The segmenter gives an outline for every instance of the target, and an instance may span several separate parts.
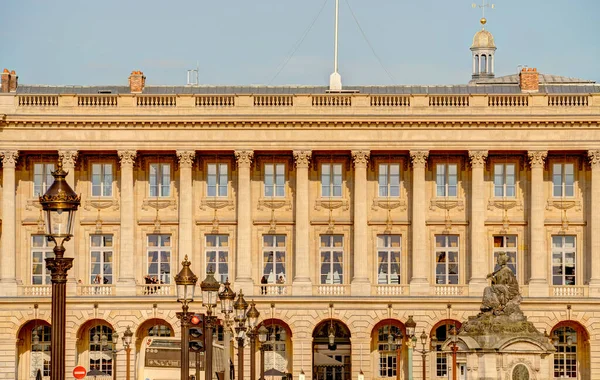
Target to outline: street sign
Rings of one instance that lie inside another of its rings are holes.
[[[82,379],[86,377],[87,372],[84,366],[76,366],[73,370],[73,375],[75,378],[76,379]]]

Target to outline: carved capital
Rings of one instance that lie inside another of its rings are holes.
[[[529,161],[531,168],[543,168],[545,160],[547,156],[548,151],[528,151],[528,155]]]
[[[311,158],[312,158],[312,151],[308,150],[306,151],[294,151],[293,154],[295,162],[296,167],[307,168],[309,167]]]
[[[178,158],[180,167],[182,167],[191,168],[194,162],[196,153],[194,152],[196,151],[177,151],[176,153]]]
[[[53,258],[46,258],[46,266],[51,272],[52,282],[65,283],[67,280],[67,274],[68,270],[72,268],[73,264],[73,258],[57,257]]]
[[[588,152],[588,159],[591,167],[594,168],[600,168],[600,150],[591,150],[589,151]]]
[[[135,163],[135,161],[137,153],[135,150],[128,150],[126,151],[118,151],[118,154],[120,161],[121,166],[128,166],[132,167]]]
[[[0,152],[0,156],[2,157],[2,161],[3,167],[10,167],[15,168],[18,159],[19,153],[18,151],[2,151],[4,152]]]
[[[62,162],[63,167],[68,168],[74,168],[77,161],[78,155],[78,151],[59,151],[58,154],[59,154],[59,158]]]
[[[250,150],[244,150],[242,151],[236,151],[234,152],[238,167],[250,167],[251,164],[254,156],[254,152]]]
[[[474,168],[483,168],[486,162],[486,160],[488,155],[488,151],[469,151],[469,155],[471,166]]]
[[[429,151],[410,151],[410,155],[413,167],[416,168],[425,168],[427,161],[429,153]]]
[[[367,166],[369,160],[370,152],[369,150],[365,151],[362,150],[358,151],[353,151],[351,152],[353,160],[355,167],[359,167],[363,168]]]

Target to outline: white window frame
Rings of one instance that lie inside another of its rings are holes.
[[[572,162],[556,162],[551,164],[552,166],[552,198],[575,198],[575,164]],[[570,173],[567,173],[567,168],[570,168]]]
[[[377,372],[378,374],[377,378],[396,378],[398,368],[402,363],[397,363],[397,353],[395,347],[395,340],[391,347],[388,341],[388,336],[390,333],[390,326],[392,336],[401,332],[401,328],[393,324],[391,325],[384,325],[379,327],[377,331],[377,351],[379,358],[377,365]],[[392,362],[390,366],[390,361]]]
[[[436,163],[436,197],[441,198],[441,197],[456,198],[458,197],[459,168],[459,163],[451,162],[449,163]],[[455,173],[451,175],[451,169],[453,169]],[[451,181],[454,180],[454,183]]]
[[[507,266],[511,269],[518,279],[519,266],[518,247],[518,235],[514,234],[493,234],[493,272],[499,269],[497,262],[497,258],[500,252],[505,252],[508,258]]]
[[[31,235],[30,256],[32,261],[31,270],[31,281],[32,285],[51,285],[51,274],[48,269],[47,271],[45,259],[54,257],[53,247],[50,246],[45,235]],[[42,281],[38,283],[33,279],[39,277]],[[39,268],[40,273],[36,273],[36,267]],[[41,245],[35,245],[41,243]]]
[[[100,361],[100,367],[97,369],[112,377],[114,367],[112,350],[113,352],[113,348],[112,335],[115,332],[109,326],[101,324],[91,327],[88,331],[89,338],[88,342],[89,364],[88,368],[92,370],[95,366],[92,365],[92,361]],[[105,334],[107,338],[107,345],[102,348],[101,343],[95,344],[93,342],[93,337],[97,332],[100,338]]]
[[[172,248],[173,238],[171,234],[165,234],[154,233],[150,234],[147,234],[146,241],[146,259],[147,263],[146,268],[146,275],[151,277],[155,276],[159,283],[166,284],[170,284],[172,275],[172,262],[173,258],[172,253]],[[150,242],[153,237],[156,237],[157,245],[151,247]],[[168,272],[162,274],[161,272],[164,265],[168,265]],[[150,266],[156,263],[156,272],[150,272]],[[156,252],[156,261],[152,261],[150,254]],[[164,259],[163,254],[164,253],[168,255],[168,259]],[[168,245],[164,242],[169,241]]]
[[[402,283],[401,268],[402,270],[402,235],[398,234],[377,234],[377,270],[376,276],[378,285],[386,285],[390,284],[397,285]]]
[[[435,246],[434,253],[435,273],[436,285],[458,285],[460,282],[460,235],[440,234],[436,234],[434,237],[434,242]],[[456,273],[450,273],[450,266],[455,264]],[[452,247],[450,244],[452,243],[451,239],[456,241],[456,246]],[[455,261],[448,261],[451,256],[457,257]],[[443,273],[438,273],[438,268],[444,268]],[[442,245],[438,245],[438,241],[442,241]],[[455,282],[451,282],[451,278],[455,278]],[[439,261],[442,257],[444,261]]]
[[[319,238],[320,245],[319,250],[319,284],[330,284],[339,285],[344,284],[344,234],[321,234]],[[341,245],[336,246],[336,243],[341,243]],[[327,272],[322,271],[327,268]],[[336,259],[341,258],[341,260]]]
[[[206,196],[213,198],[224,198],[229,196],[229,163],[221,161],[207,163],[206,170]]]
[[[558,337],[558,343],[553,346],[557,349],[554,355],[553,368],[553,379],[578,379],[578,331],[572,327],[568,326],[562,326],[554,330],[551,338]],[[567,370],[567,361],[569,361],[574,368]]]
[[[286,196],[285,186],[286,176],[286,164],[279,162],[272,163],[265,163],[264,166],[263,189],[263,194],[265,198],[282,198]]]
[[[496,198],[508,198],[512,199],[516,198],[517,182],[517,164],[512,162],[505,163],[495,162],[493,165],[493,196]],[[513,172],[512,175],[512,184],[509,183],[510,178],[510,174],[508,174],[508,168],[511,167]],[[501,173],[498,173],[498,169],[501,169]],[[509,193],[512,189],[512,194]]]
[[[321,197],[326,198],[343,198],[343,163],[322,163],[321,166],[320,178],[321,184]]]
[[[148,164],[148,193],[150,198],[166,198],[171,197],[172,167],[172,164],[169,162],[152,162]],[[154,169],[156,174],[151,173]],[[168,183],[165,185],[165,178]],[[155,184],[153,184],[153,179],[154,177]],[[168,175],[168,178],[164,175]],[[168,171],[168,173],[164,172]]]
[[[52,172],[56,170],[56,166],[54,162],[49,162],[39,161],[33,163],[33,174],[32,185],[33,187],[32,192],[34,197],[38,197],[44,194],[54,181],[54,177],[52,176]]]
[[[230,273],[231,251],[231,236],[228,234],[206,234],[204,239],[205,243],[205,249],[204,254],[206,265],[205,270],[207,274],[211,268],[214,272],[214,277],[218,282],[223,283],[228,280]],[[227,243],[224,246],[223,243]]]
[[[381,198],[399,198],[401,193],[400,191],[401,181],[401,167],[400,163],[394,162],[392,163],[380,163],[378,166],[378,196]],[[395,171],[395,173],[391,172]]]
[[[90,251],[90,284],[105,284],[110,285],[115,283],[114,274],[115,276],[114,264],[115,260],[114,249],[114,235],[110,234],[92,234],[90,237],[90,243],[89,247]],[[100,239],[100,245],[94,245],[95,239]],[[94,261],[94,255],[96,252],[100,261]],[[106,244],[109,237],[112,245],[108,246]],[[94,265],[98,265],[99,271],[94,270]]]
[[[30,378],[35,379],[38,369],[41,370],[42,378],[49,379],[50,375],[51,353],[50,349],[51,347],[51,326],[43,325],[38,325],[31,330],[31,348],[30,371]],[[36,333],[36,329],[39,339],[39,343],[34,345],[33,338]]]
[[[93,197],[102,197],[109,198],[113,197],[113,193],[114,175],[115,170],[113,162],[103,162],[99,161],[97,162],[92,162],[90,166],[90,195]],[[94,189],[99,188],[99,194],[94,194]],[[95,181],[96,175],[99,179],[99,183],[95,185]],[[97,174],[95,172],[96,168],[99,168],[99,173]],[[105,170],[110,167],[110,174]]]
[[[572,286],[578,284],[577,275],[578,268],[577,261],[577,235],[563,235],[551,235],[552,253],[552,284],[555,286]],[[567,267],[573,266],[573,274],[567,274]],[[573,240],[572,247],[566,247],[567,241],[571,239]],[[567,280],[568,277],[572,278],[572,282]],[[557,243],[561,243],[558,246]]]
[[[262,256],[263,260],[262,271],[262,276],[266,276],[268,284],[276,284],[281,275],[283,277],[283,284],[287,283],[287,269],[286,265],[287,259],[287,236],[284,234],[264,234],[262,237]],[[267,267],[271,264],[271,270]],[[283,246],[279,244],[283,242]],[[283,261],[279,261],[281,257]],[[269,239],[271,244],[269,246]],[[270,257],[272,260],[268,261]]]

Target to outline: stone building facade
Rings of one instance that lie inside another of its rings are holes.
[[[180,336],[173,278],[186,254],[201,280],[211,267],[220,281],[228,280],[257,304],[263,323],[275,332],[275,350],[267,353],[267,367],[315,378],[355,379],[361,370],[368,379],[407,378],[409,365],[419,380],[423,364],[430,379],[448,378],[451,369],[447,353],[440,351],[448,329],[478,312],[481,296],[498,253],[507,252],[524,296],[522,307],[529,320],[555,340],[554,376],[588,379],[600,378],[600,213],[600,86],[593,82],[548,75],[527,68],[517,75],[495,78],[490,57],[483,66],[478,49],[495,52],[492,35],[473,39],[473,80],[469,85],[350,87],[344,92],[329,93],[325,87],[270,87],[146,86],[143,72],[132,72],[129,86],[52,86],[18,85],[16,72],[4,71],[0,96],[1,211],[0,298],[0,379],[29,379],[37,368],[47,369],[50,321],[50,281],[42,260],[53,250],[42,236],[41,208],[37,198],[49,185],[58,160],[69,173],[67,180],[82,198],[73,237],[65,253],[75,258],[68,285],[67,312],[67,374],[76,364],[113,371],[112,359],[91,341],[94,335],[122,334],[129,325],[135,333],[131,367],[136,371],[136,356],[146,335]],[[412,314],[418,332],[439,340],[425,356],[415,352],[410,363],[406,335],[399,350],[387,340],[399,331],[406,334],[405,323]],[[460,371],[475,379],[479,363],[459,357]],[[125,354],[117,353],[117,378],[125,378]],[[336,347],[328,347],[326,338],[331,329],[336,333]],[[535,363],[525,363],[533,375],[540,370]],[[323,355],[340,364],[327,368]],[[199,301],[191,309],[202,312]],[[251,353],[246,346],[246,364]]]

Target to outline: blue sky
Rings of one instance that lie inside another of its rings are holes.
[[[335,0],[159,0],[4,0],[0,9],[2,14],[0,66],[16,70],[22,84],[125,84],[131,70],[144,70],[148,84],[182,85],[186,83],[186,70],[199,64],[201,84],[219,85],[264,84],[326,85],[333,66],[333,25]],[[469,49],[474,34],[480,27],[481,10],[471,8],[472,0],[340,0],[340,20],[339,69],[344,85],[391,84],[455,84],[468,82],[471,74],[471,53]],[[496,76],[516,73],[518,64],[536,67],[543,73],[591,79],[600,82],[600,0],[496,0],[494,10],[486,11],[487,27],[494,35],[496,43]],[[281,66],[324,4],[324,8],[302,43],[277,75]],[[365,41],[350,11],[349,4],[369,42]],[[369,43],[383,64],[385,70],[370,48]]]

